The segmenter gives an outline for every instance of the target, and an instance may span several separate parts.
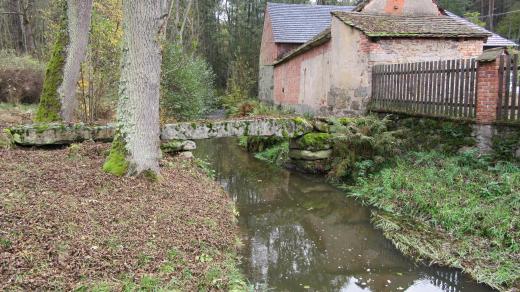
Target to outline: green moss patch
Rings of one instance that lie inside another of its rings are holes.
[[[299,139],[299,143],[300,149],[309,150],[322,150],[331,149],[332,135],[327,133],[310,133],[303,136],[303,137]]]
[[[294,121],[296,125],[304,125],[308,124],[308,121],[304,118],[301,117],[297,117],[292,120]]]
[[[116,176],[123,176],[128,172],[129,163],[127,160],[127,152],[124,140],[118,129],[116,133],[109,155],[104,165],[103,166],[103,170],[108,173],[112,174]]]

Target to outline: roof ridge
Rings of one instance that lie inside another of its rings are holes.
[[[319,5],[315,4],[295,3],[287,3],[271,2],[267,2],[267,5],[282,6],[302,6],[311,8],[315,8],[329,7],[327,8],[334,7],[349,8],[353,8],[356,6],[348,5]]]
[[[409,16],[405,15],[399,15],[379,14],[368,13],[353,11],[333,11],[330,13],[335,14],[348,14],[364,16],[377,17],[394,18],[415,18],[419,19],[430,18],[446,18],[455,20],[454,18],[449,15],[430,15],[426,16],[418,15],[413,15]]]
[[[416,17],[388,15],[381,15],[353,12],[333,12],[332,14],[344,23],[361,31],[370,37],[448,37],[485,38],[493,35],[489,32],[480,30],[468,25],[448,16],[438,16]]]

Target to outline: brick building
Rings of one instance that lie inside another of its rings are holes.
[[[444,10],[431,0],[367,0],[355,7],[298,5],[269,3],[266,12],[260,57],[260,67],[259,96],[262,100],[295,108],[298,112],[311,112],[321,114],[349,115],[363,113],[371,95],[371,69],[374,64],[378,64],[429,61],[478,57],[485,48],[508,46],[514,46],[515,44],[468,22],[461,18]]]

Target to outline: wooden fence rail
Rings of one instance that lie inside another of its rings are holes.
[[[476,115],[476,97],[477,63],[475,59],[455,60],[425,62],[402,64],[378,65],[374,66],[372,76],[372,99],[369,106],[369,110],[376,111],[415,114],[438,117],[449,117],[474,119]]]
[[[520,121],[520,89],[519,70],[520,64],[519,59],[519,55],[504,55],[500,57],[499,66],[499,94],[497,112],[497,119],[500,121]]]

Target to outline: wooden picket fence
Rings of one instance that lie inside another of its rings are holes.
[[[390,112],[439,117],[446,117],[474,119],[476,115],[476,101],[477,61],[473,59],[449,60],[400,64],[374,65],[372,75],[372,99],[368,109],[377,112]]]
[[[499,95],[497,111],[497,119],[500,121],[520,121],[520,89],[519,70],[520,68],[519,55],[506,55],[500,57],[499,66]]]

